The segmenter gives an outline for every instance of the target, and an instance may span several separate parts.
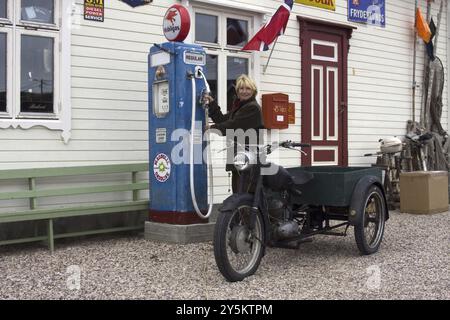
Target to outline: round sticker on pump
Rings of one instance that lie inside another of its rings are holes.
[[[154,175],[157,181],[162,182],[166,182],[170,176],[171,170],[171,162],[169,158],[166,154],[162,153],[160,153],[155,157],[153,165],[153,169]]]
[[[187,36],[189,32],[190,28],[190,16],[188,10],[184,6],[177,4],[173,4],[167,11],[164,17],[163,22],[163,29],[164,35],[167,40],[180,42],[184,40]]]

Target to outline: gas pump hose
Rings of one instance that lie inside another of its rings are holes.
[[[207,219],[211,215],[213,204],[213,176],[211,148],[209,141],[209,133],[207,130],[207,138],[209,145],[207,146],[208,150],[208,158],[209,164],[207,164],[209,168],[209,204],[208,211],[205,216],[200,210],[198,206],[195,193],[194,178],[194,138],[195,128],[196,106],[196,91],[195,76],[192,76],[191,80],[192,88],[192,117],[191,126],[190,149],[190,185],[192,202],[195,210],[198,216],[203,219]],[[208,93],[210,89],[205,76],[201,70],[198,70],[204,80]],[[208,109],[209,108],[205,107],[205,122],[208,121]]]

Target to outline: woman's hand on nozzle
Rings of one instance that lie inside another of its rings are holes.
[[[203,102],[204,104],[208,104],[214,101],[214,99],[210,94],[206,93],[203,96]]]

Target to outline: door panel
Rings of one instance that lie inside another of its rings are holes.
[[[332,165],[346,166],[348,164],[347,155],[347,73],[348,40],[351,34],[351,30],[346,26],[342,28],[325,24],[310,20],[300,20],[300,28],[302,52],[302,142],[311,144],[311,148],[307,154],[302,156],[302,164],[307,166]]]

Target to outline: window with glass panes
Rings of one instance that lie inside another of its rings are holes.
[[[59,25],[59,12],[60,0],[0,0],[0,118],[18,119],[23,118],[57,118],[57,81],[59,69],[59,56],[58,47],[60,26]]]
[[[249,41],[249,31],[251,18],[243,15],[241,16],[225,12],[217,12],[200,9],[195,9],[194,12],[194,41],[204,47],[207,54],[206,71],[206,76],[211,88],[212,95],[216,98],[224,111],[230,109],[236,97],[235,87],[235,82],[238,76],[242,74],[246,74],[252,77],[251,62],[252,57],[250,53],[241,51],[242,47]],[[227,109],[224,108],[226,103]]]

